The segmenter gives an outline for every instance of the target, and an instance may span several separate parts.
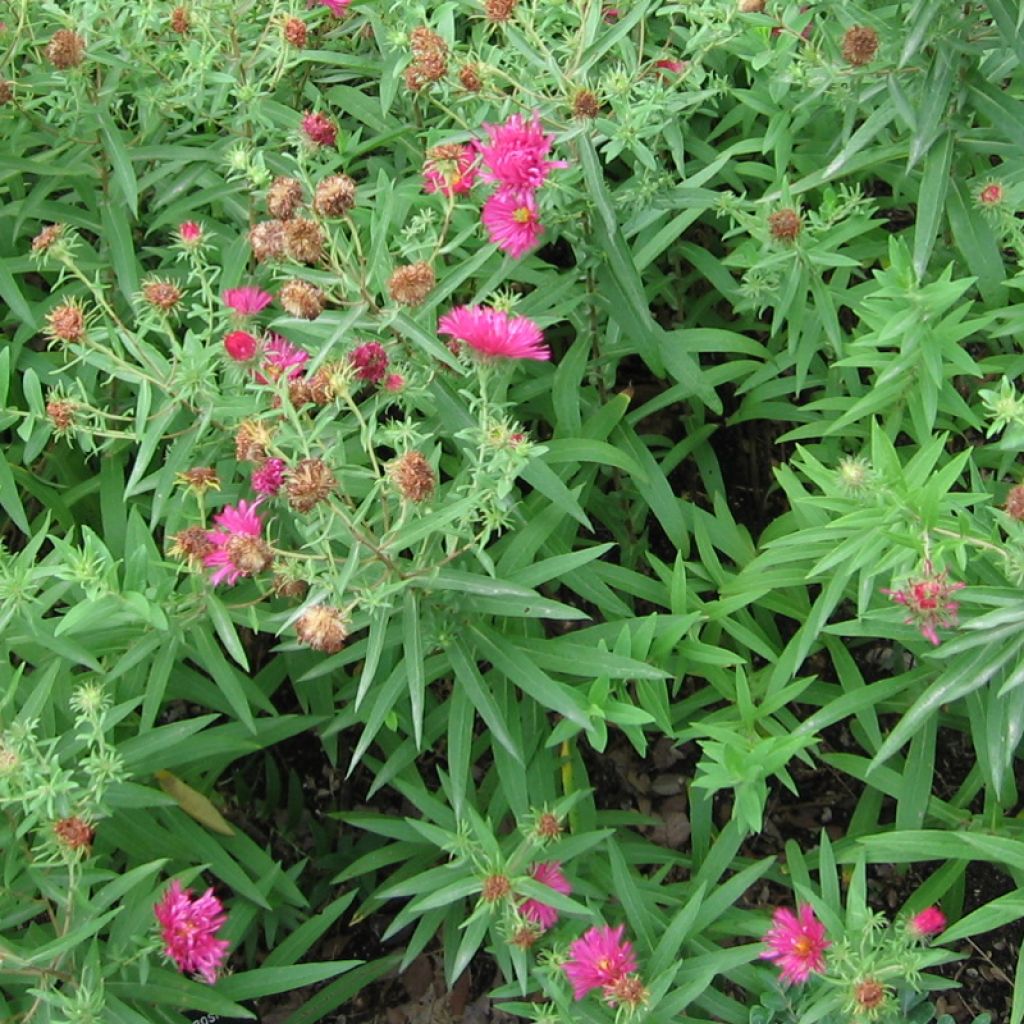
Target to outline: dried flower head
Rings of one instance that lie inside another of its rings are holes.
[[[185,560],[192,564],[202,564],[207,556],[211,554],[216,550],[216,546],[208,538],[206,529],[201,526],[195,525],[179,531],[173,535],[173,542],[168,552],[171,556]]]
[[[155,278],[142,283],[142,295],[146,303],[153,308],[164,313],[172,313],[180,303],[183,294],[180,288],[171,282]]]
[[[884,1007],[888,997],[888,992],[884,984],[873,978],[866,978],[856,983],[853,988],[851,1003],[854,1012],[871,1017]]]
[[[481,898],[485,903],[495,903],[508,897],[512,891],[511,880],[504,873],[495,873],[487,876],[482,881]]]
[[[337,481],[330,467],[319,458],[308,458],[302,460],[291,469],[286,476],[286,489],[290,506],[298,512],[308,512],[318,504],[324,501],[336,490]]]
[[[173,32],[182,35],[187,34],[191,26],[190,14],[187,8],[180,6],[172,10],[169,20],[170,27]]]
[[[239,533],[229,538],[223,548],[227,563],[231,568],[231,572],[243,577],[255,576],[269,568],[273,562],[273,552],[267,543],[260,537]],[[208,565],[212,564],[210,555],[204,562]],[[213,577],[212,582],[219,582]],[[230,582],[235,583],[234,578]]]
[[[78,66],[83,62],[85,55],[85,40],[77,33],[68,29],[61,29],[54,33],[47,46],[45,51],[47,59],[58,69],[68,69]]]
[[[802,231],[803,222],[799,212],[791,208],[785,208],[774,212],[768,217],[768,225],[771,236],[778,241],[788,243],[794,241]]]
[[[161,927],[165,955],[174,961],[180,971],[197,974],[210,984],[214,983],[227,955],[228,943],[213,936],[225,922],[223,907],[210,888],[198,899],[192,899],[192,890],[182,888],[180,883],[175,879],[161,900],[154,908],[154,913]]]
[[[853,66],[863,66],[871,62],[875,57],[879,44],[877,32],[869,26],[853,26],[844,33],[841,44],[841,52],[844,59]]]
[[[4,106],[10,103],[14,97],[14,91],[13,84],[9,81],[5,79],[0,79],[0,106]]]
[[[67,434],[74,425],[74,419],[77,406],[73,402],[63,399],[55,399],[48,402],[46,406],[46,413],[57,434]]]
[[[332,606],[318,604],[310,607],[303,612],[295,623],[298,640],[304,645],[322,653],[333,654],[342,650],[348,634],[347,630],[348,620],[342,610]]]
[[[460,68],[458,75],[459,81],[463,88],[472,93],[480,92],[483,84],[477,64],[467,63]]]
[[[249,233],[249,240],[255,259],[260,263],[277,261],[285,256],[285,223],[277,220],[256,223]]]
[[[414,307],[420,305],[434,288],[436,281],[434,272],[430,264],[423,260],[415,263],[397,268],[390,277],[387,287],[390,297],[399,304]]]
[[[337,138],[337,127],[330,117],[321,112],[308,112],[302,117],[301,128],[308,143],[315,148],[320,146],[335,147]]]
[[[266,199],[267,207],[272,217],[281,220],[289,220],[294,216],[304,201],[304,194],[302,185],[298,180],[285,176],[278,176],[268,189]]]
[[[61,239],[66,226],[60,223],[55,223],[44,227],[33,239],[31,243],[31,251],[35,253],[45,252]]]
[[[58,820],[54,823],[53,830],[59,844],[70,851],[80,851],[87,850],[92,844],[94,836],[94,828],[87,822],[76,815]]]
[[[951,628],[957,625],[958,602],[951,600],[951,595],[966,585],[961,582],[948,583],[946,571],[935,573],[930,562],[926,560],[920,577],[908,579],[904,587],[896,590],[882,588],[882,592],[889,596],[893,602],[903,605],[909,613],[903,623],[915,625],[926,639],[935,646],[940,644],[937,628]]]
[[[84,310],[77,300],[73,299],[71,301],[58,305],[46,315],[47,325],[44,332],[52,339],[71,343],[81,341],[86,335],[86,322]]]
[[[406,453],[392,463],[390,471],[392,479],[403,498],[414,503],[419,503],[429,499],[433,495],[436,485],[436,479],[434,471],[428,460],[420,452],[413,450]]]
[[[271,442],[271,433],[262,421],[249,419],[242,422],[237,429],[235,437],[235,456],[237,461],[244,462],[262,463],[267,457],[267,448]]]
[[[322,229],[314,220],[297,218],[284,223],[284,238],[285,250],[290,257],[300,263],[314,264],[320,260],[323,254],[324,236]]]
[[[761,954],[762,959],[777,960],[782,980],[789,983],[800,984],[806,982],[812,973],[821,973],[825,966],[824,952],[830,945],[823,925],[817,920],[811,907],[805,904],[799,907],[797,915],[787,908],[777,908],[773,914],[773,925],[763,939],[769,948]]]
[[[538,814],[533,831],[534,836],[541,841],[551,841],[559,838],[563,830],[559,818],[552,812],[545,811]]]
[[[517,0],[485,0],[485,13],[488,21],[495,23],[499,23],[507,21],[510,19],[517,5]]]
[[[344,174],[337,174],[328,177],[320,181],[316,187],[313,206],[316,213],[322,217],[331,218],[341,217],[355,206],[356,192],[356,185],[352,178]]]
[[[308,591],[308,585],[304,580],[292,578],[283,573],[278,573],[273,578],[271,586],[275,596],[284,598],[303,599]]]
[[[200,497],[209,490],[221,491],[221,484],[217,471],[211,467],[200,466],[188,469],[177,474],[176,478],[179,483]]]
[[[759,13],[764,11],[766,4],[766,0],[739,0],[738,8],[741,13]]]
[[[574,118],[582,120],[596,118],[600,112],[600,103],[598,97],[593,91],[586,89],[580,89],[574,96],[572,102],[572,114]]]
[[[417,91],[427,84],[439,81],[448,71],[448,47],[443,38],[424,25],[412,30],[410,34],[410,46],[414,59],[405,72],[405,80],[408,88],[413,91]]]
[[[297,279],[293,279],[282,286],[278,296],[281,306],[291,315],[298,318],[313,321],[322,313],[325,306],[325,296],[323,291],[311,283]]]
[[[1008,492],[1005,505],[1005,510],[1010,517],[1018,521],[1024,521],[1024,484],[1018,484]]]
[[[286,42],[292,46],[301,49],[306,45],[308,32],[306,23],[299,18],[295,17],[286,17],[282,23],[282,35]]]
[[[1004,190],[1002,185],[996,182],[990,182],[983,187],[978,194],[978,200],[983,207],[993,207],[999,205],[1002,201],[1004,197]]]
[[[524,950],[530,949],[543,935],[543,931],[537,925],[532,922],[525,922],[516,926],[510,935],[508,939],[509,944]]]

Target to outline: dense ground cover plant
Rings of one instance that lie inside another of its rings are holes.
[[[243,1016],[290,989],[305,993],[278,1013],[289,1024],[327,1019],[386,975],[437,952],[447,985],[493,961],[492,997],[505,1011],[536,1020],[949,1021],[935,1000],[964,941],[1024,918],[1016,893],[974,901],[967,873],[991,863],[1015,886],[1024,863],[1018,799],[1024,499],[1014,461],[1020,441],[1021,133],[1019,12],[1008,1],[850,3],[463,0],[433,8],[361,0],[8,3],[0,32],[0,281],[5,339],[0,355],[2,686],[0,690],[0,1016],[15,1021],[172,1021],[184,1010]],[[849,794],[839,832],[784,836],[774,819],[811,770],[834,772]],[[674,820],[616,792],[636,765],[681,766]],[[910,867],[883,915],[871,884],[890,863]],[[340,957],[337,935],[377,925],[379,949]],[[942,753],[963,735],[974,761],[949,785]],[[297,764],[299,750],[331,779],[326,808]],[[1007,1020],[1024,1020],[1024,994],[1007,992]]]

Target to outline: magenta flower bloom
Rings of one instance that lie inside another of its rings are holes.
[[[213,937],[226,920],[222,905],[210,887],[199,899],[192,899],[192,889],[182,889],[180,882],[173,880],[162,900],[154,906],[154,913],[160,925],[166,955],[171,958],[182,972],[198,974],[208,983],[213,984],[226,956],[229,942]]]
[[[921,578],[908,580],[904,589],[895,590],[883,588],[881,592],[888,595],[892,601],[904,605],[909,613],[904,624],[913,624],[930,643],[936,646],[941,642],[936,628],[951,628],[957,625],[958,602],[950,600],[950,595],[966,585],[961,582],[948,582],[946,572],[935,573],[930,562],[926,561],[924,565],[924,573]]]
[[[214,570],[211,576],[211,583],[215,586],[225,582],[229,585],[235,585],[242,576],[250,576],[264,567],[267,560],[267,548],[261,537],[263,524],[257,512],[260,500],[249,504],[243,499],[235,506],[228,505],[214,517],[214,521],[221,529],[206,531],[206,539],[214,546],[214,550],[203,558],[204,566]]]
[[[945,915],[938,907],[932,906],[921,911],[910,919],[907,924],[907,930],[911,936],[917,939],[924,939],[940,933],[946,928],[947,920]]]
[[[636,970],[637,965],[631,944],[623,938],[624,926],[614,927],[593,927],[570,945],[570,959],[562,966],[572,986],[575,1000],[580,1000],[594,988],[612,989],[629,974]]]
[[[489,240],[517,260],[536,245],[544,230],[538,219],[536,201],[532,191],[500,190],[485,201],[480,218],[488,232]]]
[[[542,330],[531,320],[522,316],[513,316],[504,311],[478,306],[461,306],[440,317],[438,331],[468,345],[485,356],[541,360],[550,360],[550,351],[544,342]]]
[[[202,242],[203,232],[201,225],[193,221],[185,221],[179,225],[177,233],[181,244],[187,247],[196,247]]]
[[[327,7],[331,12],[334,17],[339,18],[345,14],[350,3],[350,0],[310,0],[309,6],[317,5]]]
[[[239,362],[246,362],[255,355],[257,348],[257,340],[250,332],[242,330],[230,331],[224,338],[223,343],[226,351],[230,358]]]
[[[238,288],[225,290],[222,294],[222,301],[231,309],[242,316],[253,316],[262,311],[272,300],[272,295],[255,286],[245,286]]]
[[[772,927],[763,939],[770,948],[761,954],[762,959],[777,960],[782,980],[789,983],[799,984],[807,981],[811,973],[822,972],[825,966],[824,952],[831,944],[826,938],[825,928],[815,917],[813,909],[808,905],[802,905],[795,916],[788,908],[778,908],[774,911]]]
[[[271,332],[265,345],[263,368],[272,379],[276,380],[286,375],[290,381],[300,376],[310,356],[307,352],[289,342],[284,336]],[[267,382],[258,373],[257,378],[261,384]]]
[[[490,138],[490,143],[478,143],[477,148],[484,165],[481,175],[483,180],[497,183],[501,189],[532,190],[541,187],[552,169],[569,166],[563,161],[547,160],[554,138],[543,131],[538,114],[535,110],[532,121],[527,121],[519,114],[514,114],[501,125],[483,124]]]
[[[356,371],[356,377],[361,380],[373,383],[379,383],[385,376],[389,362],[387,354],[383,346],[378,342],[367,342],[356,347],[349,355],[349,361]]]
[[[301,122],[301,128],[307,139],[314,147],[324,146],[335,147],[337,134],[337,128],[333,121],[325,114],[318,112],[309,112],[304,115]]]
[[[285,464],[283,460],[275,458],[268,458],[263,464],[253,471],[251,478],[252,489],[262,495],[270,497],[275,496],[280,490],[283,485],[284,480]]]
[[[560,861],[536,863],[530,870],[530,877],[564,895],[571,893],[571,886],[561,870]],[[553,907],[531,898],[523,902],[519,909],[524,917],[539,924],[545,930],[550,929],[558,921],[558,911]]]
[[[474,145],[454,144],[446,144],[431,149],[423,166],[424,191],[428,193],[440,192],[447,197],[470,192],[475,183],[478,171],[476,164],[477,155]]]

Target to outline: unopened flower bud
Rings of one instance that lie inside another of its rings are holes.
[[[324,146],[333,148],[336,144],[337,134],[337,128],[332,120],[326,115],[320,112],[308,112],[302,117],[301,127],[307,141],[314,147]]]
[[[92,844],[94,836],[94,829],[89,823],[76,815],[58,820],[54,823],[53,830],[60,845],[71,851],[87,850]]]
[[[142,284],[142,295],[147,304],[164,313],[171,313],[176,309],[182,298],[181,289],[173,283],[159,279],[152,279]]]
[[[508,897],[512,891],[511,881],[505,874],[497,873],[486,876],[483,880],[481,892],[481,899],[487,903],[495,903]]]
[[[801,216],[797,211],[791,208],[784,208],[771,214],[768,219],[769,230],[775,240],[788,243],[794,241],[802,231],[803,223]]]
[[[57,434],[65,434],[70,431],[73,426],[76,407],[75,403],[62,399],[55,399],[48,402],[46,406],[46,413]]]
[[[253,358],[257,350],[257,339],[249,332],[242,330],[228,332],[223,339],[224,348],[231,359],[240,362],[245,362]]]
[[[46,315],[47,322],[46,333],[53,339],[71,343],[80,341],[85,337],[86,331],[85,315],[82,307],[77,301],[73,300],[57,306]]]

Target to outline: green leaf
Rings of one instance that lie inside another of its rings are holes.
[[[106,152],[110,159],[113,172],[113,179],[121,194],[121,199],[131,211],[133,218],[138,217],[138,186],[130,155],[125,144],[124,139],[107,111],[96,109],[93,114],[99,122],[105,145]]]

